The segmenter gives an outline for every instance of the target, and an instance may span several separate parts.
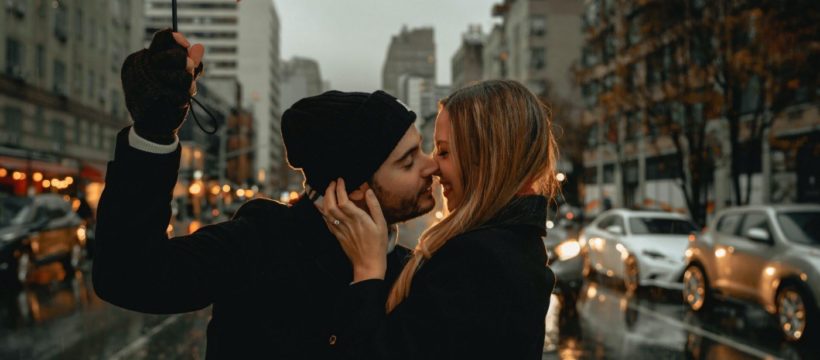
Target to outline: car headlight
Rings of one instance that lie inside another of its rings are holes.
[[[569,240],[565,241],[560,244],[556,246],[554,250],[560,261],[565,261],[573,258],[579,255],[581,250],[580,244],[574,238]]]

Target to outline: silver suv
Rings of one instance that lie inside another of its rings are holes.
[[[820,205],[775,205],[731,208],[718,214],[701,237],[693,238],[686,251],[687,266],[683,277],[684,287],[683,294],[684,300],[693,311],[700,312],[709,307],[715,297],[745,300],[760,304],[770,313],[776,316],[785,338],[793,342],[802,342],[817,335],[820,328],[818,321],[820,290]]]

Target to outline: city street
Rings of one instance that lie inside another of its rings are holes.
[[[798,348],[781,341],[774,319],[760,309],[734,304],[720,304],[705,320],[688,312],[680,302],[680,293],[643,288],[636,297],[626,296],[623,290],[609,281],[585,283],[578,294],[577,311],[564,307],[561,312],[557,335],[557,349],[545,349],[544,359],[812,359],[817,350]],[[188,314],[166,316],[146,315],[119,309],[104,302],[94,295],[88,271],[91,265],[86,263],[73,279],[62,279],[64,274],[59,266],[46,267],[35,274],[36,283],[23,290],[2,295],[0,310],[0,359],[202,359],[205,353],[205,334],[210,309]],[[555,324],[548,324],[548,333],[555,334]]]

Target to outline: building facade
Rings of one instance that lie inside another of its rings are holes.
[[[275,193],[285,185],[281,183],[282,175],[287,171],[280,129],[281,101],[280,56],[280,24],[277,12],[272,1],[246,1],[238,3],[232,1],[198,0],[180,0],[178,4],[178,21],[179,31],[185,34],[192,43],[202,43],[206,50],[204,58],[206,73],[201,81],[226,98],[233,98],[236,79],[240,82],[244,93],[242,108],[248,108],[253,114],[256,152],[254,159],[255,180],[265,192]],[[171,2],[163,0],[146,0],[144,10],[146,21],[144,35],[145,44],[149,43],[154,32],[171,26]]]
[[[584,109],[582,121],[588,130],[587,149],[584,154],[587,212],[598,213],[607,198],[614,206],[658,209],[688,213],[701,223],[723,208],[737,203],[735,193],[749,194],[744,203],[758,204],[763,203],[820,201],[819,173],[815,166],[820,150],[820,117],[817,110],[816,76],[773,79],[767,88],[777,90],[770,94],[755,78],[766,74],[754,74],[746,79],[729,78],[721,83],[712,75],[719,71],[732,75],[734,63],[719,59],[723,53],[714,52],[713,47],[730,38],[736,49],[753,53],[764,40],[757,37],[767,33],[755,21],[755,2],[731,4],[721,10],[715,4],[698,1],[663,2],[587,0],[583,17],[584,45],[578,74],[582,88]],[[731,37],[717,36],[714,29],[724,29],[726,23],[736,24]],[[731,180],[732,168],[746,174],[735,187]],[[766,98],[780,100],[779,110],[770,100],[757,102]],[[739,144],[737,156],[732,156],[733,142]],[[752,55],[753,59],[763,59],[767,56]],[[796,64],[791,70],[807,66]],[[762,122],[770,125],[757,128]],[[732,131],[733,122],[739,129]]]
[[[482,80],[483,64],[482,66],[483,56],[483,46],[484,36],[479,25],[470,25],[467,32],[462,35],[462,41],[460,46],[452,57],[451,62],[451,84],[454,89],[458,89],[471,82]]]
[[[130,124],[120,82],[120,69],[125,57],[132,51],[142,47],[143,21],[143,2],[139,0],[91,1],[37,1],[15,0],[4,2],[0,17],[0,108],[3,112],[0,121],[0,182],[3,191],[19,195],[50,191],[87,193],[89,202],[96,205],[108,160],[112,157],[116,134],[121,129]],[[70,176],[72,183],[58,190],[51,186],[55,179],[63,185]]]

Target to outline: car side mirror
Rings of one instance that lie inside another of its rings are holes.
[[[623,234],[623,230],[621,226],[615,225],[611,225],[606,228],[606,232],[607,231],[611,233],[620,235]]]
[[[765,243],[770,243],[771,241],[769,232],[763,229],[759,228],[752,228],[747,231],[746,237],[752,240]]]

